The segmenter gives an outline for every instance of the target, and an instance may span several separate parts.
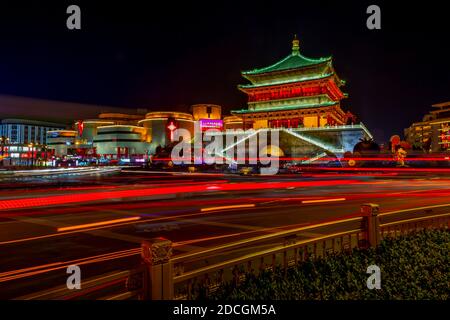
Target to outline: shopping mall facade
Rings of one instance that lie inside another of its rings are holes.
[[[47,132],[47,144],[57,159],[68,156],[76,156],[86,158],[96,158],[106,161],[143,162],[156,151],[157,147],[164,147],[173,142],[173,134],[176,129],[185,129],[194,136],[194,123],[198,121],[202,130],[213,128],[218,130],[237,129],[242,129],[242,122],[239,118],[234,116],[222,117],[222,106],[211,104],[198,104],[191,106],[190,112],[166,111],[153,111],[144,115],[117,113],[102,113],[95,119],[88,119],[75,121],[72,130],[56,130]]]

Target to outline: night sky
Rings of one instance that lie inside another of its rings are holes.
[[[277,1],[273,2],[255,1],[84,1],[72,0],[34,4],[18,1],[2,1],[0,11],[0,93],[30,97],[154,110],[188,110],[189,105],[197,103],[213,103],[222,105],[226,114],[229,110],[246,108],[246,96],[235,87],[247,81],[240,76],[240,71],[273,64],[290,53],[293,34],[298,33],[301,53],[312,58],[332,55],[337,74],[348,83],[343,89],[350,97],[343,101],[342,108],[356,114],[369,128],[380,143],[394,134],[399,134],[414,121],[419,121],[431,108],[431,104],[450,100],[449,21],[450,11],[440,2],[395,1],[396,5],[378,1]],[[71,4],[80,5],[82,12],[82,28],[79,32],[66,29],[66,7]],[[382,14],[382,30],[368,30],[366,26],[366,7],[371,4],[379,4]]]

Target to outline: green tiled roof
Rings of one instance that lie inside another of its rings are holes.
[[[291,54],[278,62],[270,66],[258,69],[251,70],[242,72],[243,75],[252,75],[266,73],[281,71],[305,67],[320,64],[327,61],[331,61],[331,57],[328,57],[316,59],[307,58],[299,53],[301,52],[297,51]]]
[[[289,106],[285,106],[269,108],[266,109],[250,110],[245,109],[241,110],[234,110],[230,112],[233,114],[244,114],[251,113],[266,112],[279,111],[292,110],[299,109],[312,108],[319,107],[330,106],[338,104],[338,102],[323,102],[325,103],[309,104],[301,105]]]
[[[329,73],[325,74],[321,74],[307,77],[299,78],[292,78],[288,80],[275,81],[270,83],[258,84],[257,85],[253,84],[238,85],[238,88],[254,88],[267,86],[271,86],[283,84],[288,84],[297,82],[302,81],[308,81],[324,79],[333,75],[333,73]]]

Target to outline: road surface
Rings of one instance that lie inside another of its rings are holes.
[[[139,264],[139,248],[142,240],[160,237],[173,241],[175,255],[202,249],[220,244],[346,216],[358,215],[361,204],[370,202],[379,204],[382,211],[450,203],[450,177],[426,175],[416,176],[412,173],[406,175],[375,173],[369,175],[353,174],[321,174],[265,176],[243,176],[219,174],[173,174],[126,170],[107,174],[17,178],[0,180],[0,288],[0,299],[8,299],[20,297],[65,284],[67,266],[77,263],[81,268],[83,278],[131,268]]]

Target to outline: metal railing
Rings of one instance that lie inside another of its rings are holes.
[[[450,205],[437,205],[435,206],[431,206],[419,208],[394,211],[379,214],[380,223],[379,228],[380,240],[381,240],[387,237],[394,237],[404,235],[414,231],[420,231],[426,229],[438,229],[449,228],[450,218]],[[400,219],[394,219],[399,216],[402,218]]]
[[[278,267],[285,271],[310,258],[320,258],[332,253],[350,251],[355,248],[376,247],[385,237],[396,237],[425,229],[450,229],[450,204],[379,213],[379,205],[373,204],[363,204],[359,216],[285,230],[220,245],[190,253],[172,257],[173,245],[171,241],[161,238],[143,242],[141,248],[141,265],[133,270],[117,272],[83,281],[83,289],[75,292],[62,287],[22,297],[18,299],[99,299],[110,300],[133,299],[171,300],[178,299],[195,299],[201,293],[207,295],[212,293],[224,283],[232,282],[237,285],[244,280],[246,275],[250,273],[257,274],[266,270],[273,270]]]
[[[351,218],[281,231],[230,243],[193,253],[182,255],[169,260],[168,268],[173,280],[169,285],[169,292],[163,288],[163,296],[173,299],[192,299],[200,287],[210,293],[222,283],[229,281],[239,282],[243,280],[247,272],[257,273],[263,270],[273,270],[278,265],[287,268],[293,266],[309,257],[324,256],[326,252],[338,250],[349,250],[360,245],[365,246],[364,221],[362,217]],[[328,233],[317,237],[316,234],[323,234],[325,230],[331,230],[336,229],[332,234]]]
[[[200,288],[204,288],[207,294],[214,291],[223,283],[231,280],[237,284],[245,279],[246,273],[256,273],[267,270],[274,271],[277,265],[286,270],[311,257],[312,258],[323,256],[329,251],[334,252],[336,248],[349,250],[358,245],[353,241],[364,229],[356,229],[348,232],[337,233],[332,235],[315,238],[313,241],[309,240],[305,240],[284,245],[281,245],[254,253],[249,253],[243,256],[217,263],[211,265],[174,276],[173,281],[174,289],[178,289],[173,296],[174,299],[193,299],[196,283]]]
[[[142,248],[143,263],[147,274],[142,287],[144,299],[194,299],[201,293],[207,296],[225,283],[232,282],[237,285],[245,279],[246,274],[256,274],[265,270],[273,270],[277,267],[286,270],[309,258],[323,257],[330,253],[349,251],[355,248],[376,247],[383,238],[397,236],[429,228],[450,229],[450,204],[379,213],[379,206],[375,204],[363,204],[361,208],[361,216],[333,221],[287,230],[221,245],[197,252],[171,257],[172,243],[165,239],[157,239],[143,243]]]

